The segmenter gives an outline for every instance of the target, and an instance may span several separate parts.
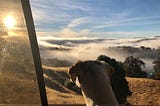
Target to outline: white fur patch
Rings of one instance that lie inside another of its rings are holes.
[[[77,76],[75,82],[78,87],[81,87],[81,85],[78,79],[78,78]]]
[[[85,100],[86,106],[93,106],[93,102],[90,98],[86,96],[84,92],[82,90],[82,94]]]

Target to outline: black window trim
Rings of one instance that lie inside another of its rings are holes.
[[[40,93],[41,102],[42,106],[48,106],[48,103],[46,93],[45,84],[43,76],[42,64],[41,63],[40,55],[38,46],[36,34],[33,20],[31,9],[29,0],[21,0],[23,12],[25,20],[28,33],[29,38],[31,46],[31,47],[33,58],[34,63],[36,72],[37,79]]]

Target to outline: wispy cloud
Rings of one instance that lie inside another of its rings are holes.
[[[53,33],[54,36],[61,37],[71,38],[74,37],[82,37],[87,35],[88,33],[89,35],[89,30],[85,29],[78,31],[73,31],[75,30],[68,28],[64,28],[66,29],[63,29],[59,31]]]
[[[61,7],[58,7],[53,1],[47,0],[44,1],[40,0],[31,0],[31,5],[34,19],[36,22],[36,24],[46,23],[50,23],[54,24],[56,22],[64,22],[70,20],[71,17],[72,19],[72,16],[66,12],[61,9]]]
[[[88,10],[88,8],[85,4],[85,1],[84,3],[78,2],[67,0],[44,0],[46,1],[40,0],[31,0],[31,5],[34,17],[36,21],[38,20],[44,22],[42,21],[47,22],[49,22],[62,21],[64,22],[65,21],[71,20],[77,17],[76,15],[79,13],[72,13],[74,12],[71,12],[76,10],[76,11],[80,10],[83,11],[83,12]]]
[[[81,2],[68,0],[61,0],[59,1],[59,0],[55,2],[57,2],[56,5],[60,7],[62,7],[63,10],[68,10],[66,11],[71,10],[77,10],[86,11],[86,12],[90,10],[90,8],[86,2],[82,2],[81,0]]]
[[[81,18],[77,18],[71,21],[68,25],[69,28],[75,27],[83,23],[87,22],[89,18],[87,17],[83,17]]]
[[[129,25],[133,25],[131,26],[135,25],[139,25],[143,26],[144,25],[148,25],[159,24],[160,20],[155,21],[155,19],[160,18],[160,16],[151,16],[147,17],[141,17],[127,18],[119,18],[121,19],[114,18],[116,19],[112,18],[108,20],[102,24],[95,26],[92,27],[95,28],[100,28],[111,27],[118,26]]]
[[[118,2],[119,0],[108,1],[103,0],[101,1],[95,0],[91,2],[90,0],[83,1],[77,0],[44,0],[46,1],[40,0],[31,0],[31,5],[33,14],[38,35],[50,35],[58,37],[77,37],[81,36],[98,37],[102,37],[100,36],[106,37],[114,35],[118,37],[120,36],[124,37],[133,36],[139,36],[135,34],[137,33],[151,31],[159,32],[158,26],[159,28],[160,26],[160,15],[158,14],[160,10],[160,8],[157,1],[152,1],[152,3],[151,3],[147,1],[144,3],[140,3],[142,2],[137,0],[133,1],[128,1]],[[148,36],[146,32],[146,35],[143,34],[143,36]],[[149,7],[153,9],[147,9],[145,8],[150,8]],[[126,35],[129,34],[128,36]]]
[[[42,31],[38,31],[36,32],[38,36],[51,36],[61,38],[69,38],[80,37],[84,37],[89,34],[90,34],[90,30],[88,29],[84,29],[77,31],[73,30],[75,29],[69,28],[65,28],[57,31],[47,30],[49,31],[43,31],[44,29]]]

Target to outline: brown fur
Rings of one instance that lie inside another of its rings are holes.
[[[114,71],[114,69],[109,65],[105,63],[103,63],[96,61],[83,61],[85,62],[80,61],[75,64],[75,65],[70,68],[69,73],[70,76],[73,82],[77,83],[76,78],[77,78],[81,88],[82,92],[83,95],[87,106],[103,105],[104,106],[117,106],[118,104],[118,103],[115,97],[110,84],[110,79],[109,79]]]

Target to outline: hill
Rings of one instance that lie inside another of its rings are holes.
[[[49,67],[43,66],[44,74],[44,76],[46,87],[47,96],[49,104],[84,104],[84,101],[82,96],[73,91],[69,89],[64,86],[66,80],[70,78],[68,77],[67,72],[68,68],[66,67],[61,67],[57,68],[53,67]]]
[[[159,54],[158,53],[158,49],[147,47],[143,46],[139,47],[125,46],[119,46],[115,47],[110,47],[107,49],[113,53],[117,53],[116,52],[124,54],[128,56],[132,56],[131,55],[135,57],[139,57],[143,59],[153,59],[151,60],[157,59],[157,58]]]
[[[72,63],[66,60],[60,60],[56,58],[52,59],[44,59],[42,58],[41,60],[43,64],[44,65],[52,67],[67,67],[72,65]]]
[[[69,78],[67,74],[68,67],[58,67],[60,68],[53,67],[49,67],[43,66],[44,71],[44,75],[46,84],[46,87],[49,104],[84,104],[84,101],[82,96],[72,91],[64,86],[65,80],[67,80]],[[149,79],[145,78],[128,78],[127,76],[127,81],[129,82],[129,86],[132,92],[133,92],[132,96],[127,99],[129,104],[134,105],[160,105],[160,81],[156,80]]]
[[[29,42],[25,39],[28,39],[24,36],[20,37],[15,37],[1,38],[0,36],[0,104],[40,104],[40,98],[38,86],[35,74],[36,74],[35,71],[34,63],[32,59],[31,48],[30,50]]]
[[[156,106],[160,105],[160,81],[158,80],[149,79],[145,78],[127,78],[128,82],[129,82],[129,86],[132,92],[133,92],[132,96],[128,98],[128,102],[133,105],[152,105]]]

